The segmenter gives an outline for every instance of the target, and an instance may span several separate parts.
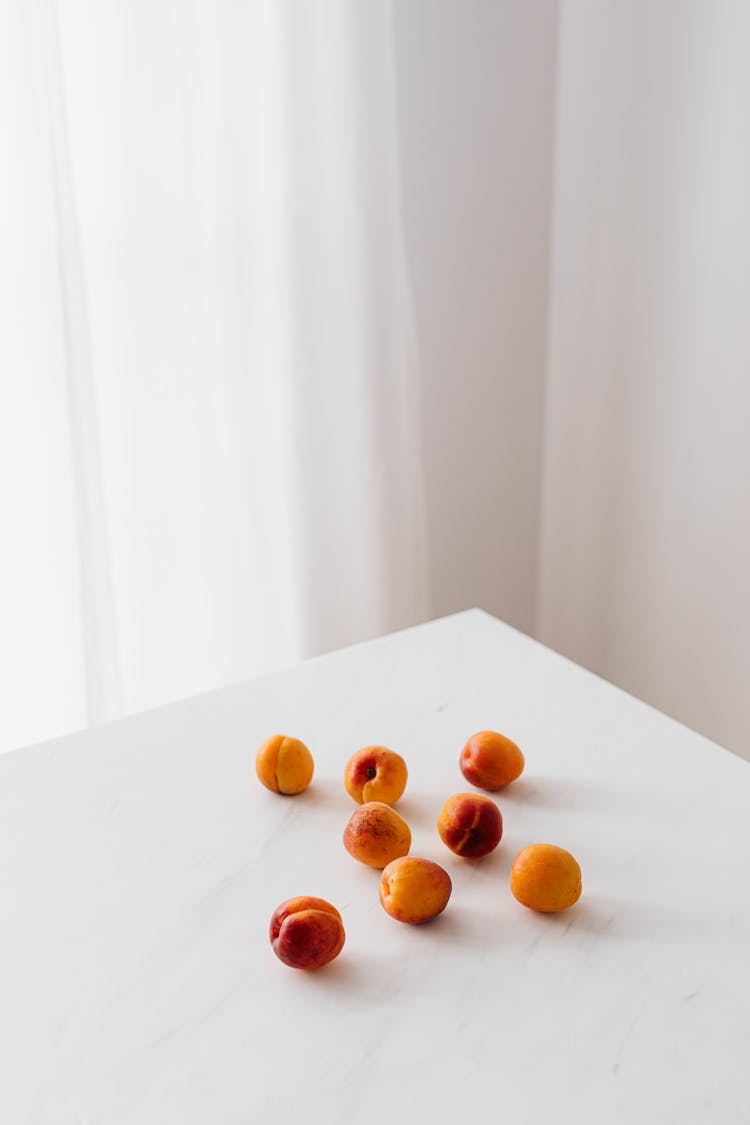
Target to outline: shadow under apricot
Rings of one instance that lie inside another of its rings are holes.
[[[593,804],[599,804],[604,796],[608,796],[609,792],[587,780],[568,777],[544,777],[525,774],[503,789],[489,794],[498,804],[502,811],[505,806],[528,805],[544,808],[560,808],[565,809],[589,807]]]
[[[316,807],[336,810],[341,812],[343,825],[356,807],[342,787],[337,788],[329,779],[322,778],[318,781],[314,780],[303,792],[292,796],[286,799],[297,801],[310,807]]]

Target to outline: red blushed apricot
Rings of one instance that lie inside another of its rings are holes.
[[[566,850],[552,844],[535,844],[524,848],[516,857],[511,868],[510,885],[511,891],[516,899],[528,908],[541,912],[558,912],[576,904],[582,892],[581,869],[574,857]]]
[[[445,909],[451,894],[452,886],[450,877],[444,869],[434,862],[416,857],[406,856],[390,862],[383,871],[379,891],[380,902],[387,913],[397,920],[408,924],[421,924],[435,917]]]
[[[491,731],[482,731],[473,735],[463,747],[460,757],[460,769],[468,782],[480,788],[491,791],[502,789],[520,776],[524,768],[524,755],[516,744],[501,734]]]
[[[502,816],[496,804],[489,798],[479,794],[468,792],[456,794],[448,799],[442,809],[437,822],[438,831],[445,845],[456,854],[468,858],[480,858],[492,852],[501,840],[503,827]]]
[[[349,760],[345,768],[344,781],[346,789],[350,796],[360,804],[375,801],[379,801],[390,805],[395,803],[404,792],[408,775],[406,764],[403,758],[396,752],[380,746],[367,746],[356,752]]]
[[[281,961],[293,968],[310,970],[319,968],[333,960],[340,952],[344,944],[345,934],[342,919],[337,909],[327,901],[313,896],[299,896],[286,901],[277,908],[272,917],[269,929],[269,937],[274,951]]]
[[[411,833],[408,825],[402,817],[386,804],[379,802],[369,802],[360,806],[352,815],[344,830],[343,837],[344,846],[353,857],[365,865],[382,869],[393,860],[406,855],[411,845]]]
[[[314,768],[313,758],[307,746],[300,740],[283,735],[275,735],[265,741],[258,750],[256,757],[256,773],[263,785],[271,791],[287,795],[294,795],[306,789],[312,779]]]

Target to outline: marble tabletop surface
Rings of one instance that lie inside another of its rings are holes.
[[[306,663],[293,669],[0,757],[0,1121],[5,1125],[258,1125],[262,1123],[547,1122],[743,1123],[750,1120],[750,765],[478,610],[470,611]],[[377,901],[378,873],[354,863],[341,844],[342,829],[354,806],[341,784],[344,762],[355,749],[375,741],[401,751],[411,774],[399,808],[413,829],[412,853],[442,862],[453,878],[454,894],[444,916],[420,928],[388,918]],[[496,797],[506,824],[500,849],[474,864],[450,855],[437,836],[434,822],[446,796],[468,788],[458,769],[459,747],[472,732],[486,727],[504,731],[525,749],[524,777]],[[300,893],[326,897],[342,911],[348,939],[339,960],[315,974],[290,970],[274,958],[266,933],[270,915],[278,902]],[[555,917],[530,913],[509,895],[508,873],[516,851],[530,842],[553,842],[570,849],[582,865],[584,894],[576,907]],[[317,762],[313,785],[299,798],[282,798],[262,789],[254,775],[255,747],[277,730],[306,740]]]

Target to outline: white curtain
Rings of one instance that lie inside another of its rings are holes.
[[[2,350],[0,469],[3,493],[0,665],[4,748],[228,682],[424,618],[428,609],[414,343],[402,241],[390,5],[335,0],[252,2],[153,0],[4,0],[0,5],[0,179]]]
[[[0,0],[0,746],[5,748],[182,696],[476,602],[750,758],[746,647],[750,633],[750,131],[750,5],[737,0],[285,0]]]

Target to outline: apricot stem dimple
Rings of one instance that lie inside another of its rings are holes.
[[[366,771],[366,775],[368,779],[373,780],[376,776],[376,769],[373,767],[368,767]]]

